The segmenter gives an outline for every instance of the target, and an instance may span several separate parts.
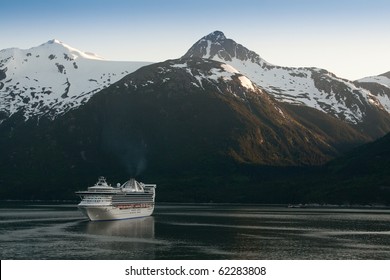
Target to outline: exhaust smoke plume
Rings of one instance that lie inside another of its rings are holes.
[[[105,152],[106,152],[115,156],[126,170],[129,177],[136,177],[140,175],[145,171],[147,163],[146,156],[146,144],[141,136],[137,133],[132,133],[128,131],[121,129],[106,128],[103,131],[103,145]]]

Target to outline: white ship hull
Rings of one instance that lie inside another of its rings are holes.
[[[146,217],[152,215],[154,209],[154,205],[149,206],[141,208],[124,207],[106,206],[79,206],[79,208],[84,215],[88,217],[92,221],[104,221],[111,220],[126,219]]]

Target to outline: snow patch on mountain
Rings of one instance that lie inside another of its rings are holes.
[[[370,91],[385,109],[389,112],[390,112],[390,72],[389,72],[376,76],[372,76],[363,78],[356,81],[356,83],[360,86],[364,87]]]
[[[247,77],[243,76],[240,76],[238,77],[242,85],[242,86],[246,88],[254,91],[255,90],[253,85],[252,83]]]
[[[218,67],[214,67],[209,69],[208,73],[204,73],[199,71],[193,71],[186,61],[185,63],[180,63],[172,64],[171,67],[176,68],[182,68],[184,69],[195,78],[198,82],[197,86],[203,87],[203,80],[218,82],[222,79],[224,81],[232,81],[237,77],[242,87],[250,90],[255,91],[255,87],[251,81],[232,66],[228,64],[224,63],[219,64]],[[206,59],[203,63],[209,63]]]
[[[222,64],[221,67],[227,72],[233,73],[235,74],[239,73],[239,71],[230,65],[226,64]]]
[[[379,95],[377,95],[376,98],[387,111],[390,112],[390,96],[385,94]]]

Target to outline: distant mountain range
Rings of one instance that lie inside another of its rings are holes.
[[[0,167],[4,176],[0,180],[0,195],[10,198],[72,198],[74,190],[94,181],[96,176],[103,175],[118,181],[128,176],[140,176],[148,180],[155,180],[167,190],[160,198],[167,201],[177,201],[179,196],[191,201],[218,200],[218,195],[210,195],[210,182],[218,182],[227,189],[249,183],[253,188],[265,173],[260,170],[248,177],[248,170],[258,170],[257,167],[273,166],[278,170],[299,166],[306,168],[323,164],[357,146],[375,139],[390,131],[389,88],[385,75],[367,78],[354,82],[339,78],[325,70],[316,68],[290,68],[271,65],[254,52],[228,38],[222,32],[216,31],[198,40],[182,58],[158,63],[126,62],[107,61],[95,55],[84,53],[56,40],[28,50],[8,49],[0,52]],[[194,184],[199,187],[192,198],[190,193],[183,194],[186,186],[192,193]],[[225,194],[219,196],[220,200],[234,201]],[[242,198],[242,202],[260,200]]]

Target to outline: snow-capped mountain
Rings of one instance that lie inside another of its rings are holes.
[[[382,99],[379,99],[368,90],[359,86],[348,80],[337,77],[333,74],[323,69],[315,68],[294,68],[277,66],[267,62],[254,52],[237,43],[231,39],[226,38],[224,34],[218,30],[198,40],[188,51],[183,57],[199,57],[224,62],[232,66],[247,77],[253,82],[274,96],[278,101],[298,105],[304,105],[321,111],[340,119],[353,124],[363,123],[370,113],[367,108],[377,111],[385,111],[390,112],[390,108],[381,103]]]
[[[14,48],[0,50],[0,121],[20,111],[23,112],[25,118],[45,115],[52,117],[66,112],[83,104],[89,100],[92,95],[115,82],[124,76],[149,63],[145,62],[128,62],[110,61],[91,53],[85,53],[69,46],[57,40],[51,40],[44,44],[25,50]]]

